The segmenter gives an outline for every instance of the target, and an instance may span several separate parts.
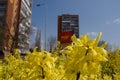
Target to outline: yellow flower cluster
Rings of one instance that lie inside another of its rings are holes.
[[[63,50],[61,52],[66,55],[66,59],[64,60],[66,60],[65,65],[66,69],[65,67],[66,75],[68,76],[68,80],[75,80],[76,78],[76,74],[78,74],[79,72],[80,76],[79,76],[81,79],[81,75],[86,76],[86,75],[89,76],[96,74],[99,74],[101,70],[100,62],[103,61],[107,61],[107,52],[104,48],[106,44],[105,42],[102,46],[98,47],[98,43],[102,34],[103,33],[99,33],[98,37],[95,39],[91,40],[88,35],[85,35],[78,39],[74,36],[72,36],[72,45],[67,47]]]
[[[72,44],[69,46],[68,46],[62,50],[59,49],[60,45],[60,43],[58,43],[58,47],[56,51],[54,53],[50,53],[46,51],[37,52],[35,47],[34,52],[30,53],[30,52],[26,55],[24,59],[21,59],[20,55],[16,49],[13,55],[9,54],[5,57],[5,60],[0,62],[0,80],[111,80],[111,77],[107,76],[108,75],[101,77],[101,62],[105,62],[108,61],[107,56],[108,58],[107,52],[105,49],[106,43],[100,46],[98,46],[99,41],[101,37],[102,33],[100,32],[97,38],[92,40],[90,38],[88,35],[85,35],[79,38],[79,39],[75,37],[75,35],[72,36]],[[116,78],[119,76],[115,75]]]

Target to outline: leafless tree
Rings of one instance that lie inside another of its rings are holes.
[[[55,50],[56,46],[56,44],[57,40],[55,36],[50,36],[48,39],[48,48],[50,52],[53,52]]]
[[[41,32],[38,28],[35,41],[35,47],[37,47],[37,51],[41,51]]]
[[[35,40],[37,32],[37,27],[33,26],[31,26],[30,31],[30,47],[32,50],[35,46]]]

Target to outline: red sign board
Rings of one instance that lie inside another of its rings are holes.
[[[71,42],[71,38],[73,34],[73,31],[67,31],[65,32],[61,32],[60,36],[61,34],[60,38],[60,42],[63,43],[70,43]]]

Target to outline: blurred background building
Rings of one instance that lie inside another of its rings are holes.
[[[70,44],[71,42],[71,37],[74,33],[77,38],[79,37],[79,16],[77,15],[65,14],[61,14],[63,15],[58,16],[58,41],[60,41],[62,47],[64,47]]]
[[[8,52],[12,51],[17,48],[21,54],[25,54],[29,49],[30,39],[30,30],[31,22],[32,10],[31,12],[32,8],[32,0],[0,0],[0,39],[3,39],[1,40],[0,41],[0,49]]]
[[[31,23],[32,9],[32,0],[21,0],[20,13],[20,20],[19,25],[19,29],[18,33],[19,31],[18,38],[18,42],[17,46],[20,51],[20,53],[24,54],[29,50],[30,46],[30,31]]]

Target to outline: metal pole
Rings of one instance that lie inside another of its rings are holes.
[[[45,39],[44,37],[45,41],[45,45],[44,43],[45,49],[46,51],[46,34],[47,22],[47,7],[45,7],[45,23],[44,28],[45,26],[44,30],[45,28]],[[46,5],[44,4],[38,4],[35,6],[40,7],[42,5]]]
[[[45,11],[45,51],[46,49],[46,35],[47,23],[47,7],[44,8],[46,8]]]

